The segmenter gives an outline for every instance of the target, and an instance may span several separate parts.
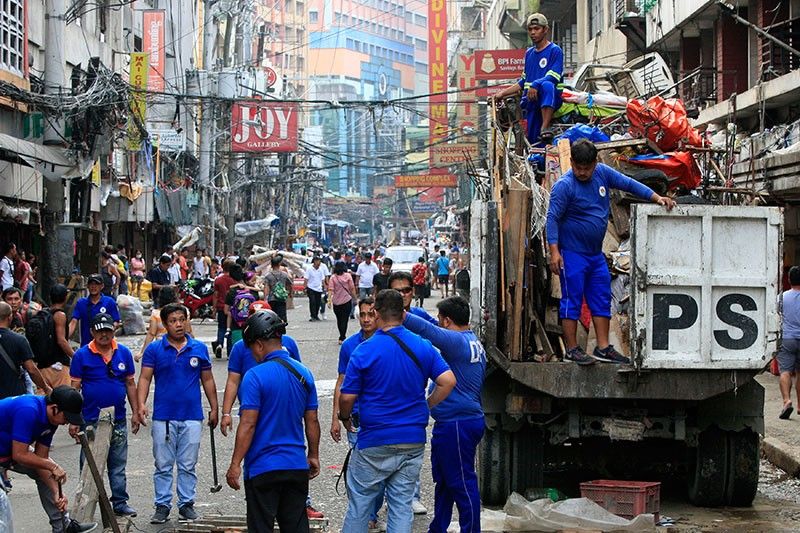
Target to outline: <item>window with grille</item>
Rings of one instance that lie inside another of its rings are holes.
[[[3,0],[0,4],[3,8],[0,12],[0,68],[22,76],[24,75],[24,58],[25,38],[24,15],[24,0]]]

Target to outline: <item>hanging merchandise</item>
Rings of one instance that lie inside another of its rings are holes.
[[[630,100],[627,107],[627,116],[629,120],[631,134],[636,137],[645,137],[653,141],[662,150],[666,152],[677,149],[680,143],[696,146],[703,146],[703,140],[699,132],[690,125],[683,101],[679,99],[665,99],[659,96],[655,96],[645,101],[638,99]]]

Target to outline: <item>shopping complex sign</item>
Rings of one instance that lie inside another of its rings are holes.
[[[235,103],[232,108],[232,152],[296,152],[298,147],[298,105],[282,102],[258,102]]]
[[[438,187],[457,187],[457,179],[455,175],[451,174],[425,174],[423,175],[400,175],[395,177],[395,187],[400,188],[415,188]]]

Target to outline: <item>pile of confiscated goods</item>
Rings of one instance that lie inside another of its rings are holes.
[[[560,361],[564,352],[558,315],[558,302],[561,296],[560,280],[549,272],[544,226],[550,190],[557,179],[570,168],[570,145],[578,139],[589,138],[598,148],[600,161],[646,184],[659,194],[673,196],[680,203],[703,203],[707,202],[750,203],[762,201],[762,194],[733,187],[730,171],[735,150],[730,149],[732,138],[716,147],[690,124],[683,102],[677,98],[627,99],[608,94],[599,98],[590,94],[564,91],[565,106],[594,101],[595,113],[587,123],[585,115],[567,114],[584,122],[558,125],[560,133],[549,146],[530,146],[524,137],[522,124],[502,108],[492,108],[493,132],[491,151],[493,199],[497,202],[500,259],[498,309],[498,344],[513,360]],[[629,215],[631,204],[640,201],[618,191],[611,191],[610,219],[603,246],[612,276],[612,300],[611,341],[625,356],[630,354],[628,321],[631,263]],[[584,305],[579,328],[579,342],[590,352],[595,342],[589,309]],[[603,111],[599,111],[597,102],[602,102]]]

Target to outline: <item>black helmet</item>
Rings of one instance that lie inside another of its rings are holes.
[[[285,323],[281,319],[273,310],[261,310],[250,316],[247,321],[242,334],[244,342],[248,346],[259,339],[265,339],[279,338],[286,333]]]

